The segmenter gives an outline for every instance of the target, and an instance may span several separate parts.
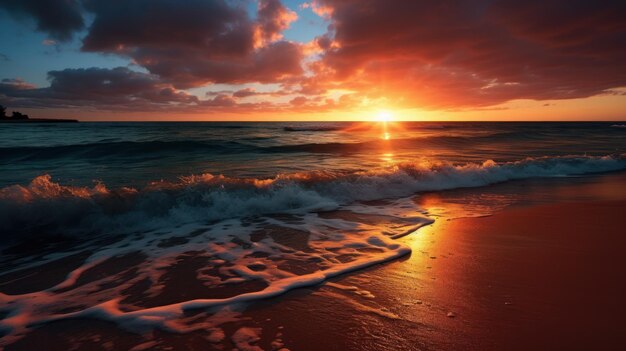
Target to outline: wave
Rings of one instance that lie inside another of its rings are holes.
[[[61,157],[99,158],[120,156],[124,157],[159,153],[158,154],[205,151],[213,154],[239,152],[251,147],[244,144],[232,141],[224,141],[217,140],[213,141],[155,141],[133,142],[129,141],[117,142],[103,142],[79,144],[39,147],[8,147],[0,148],[0,160],[40,160],[53,159]]]
[[[626,128],[626,125],[624,124],[613,124],[615,125],[611,125],[611,127],[616,128]]]
[[[314,211],[330,210],[357,201],[404,197],[420,192],[482,186],[517,179],[574,175],[621,170],[626,169],[626,154],[599,157],[591,156],[576,156],[529,158],[515,162],[499,163],[491,161],[458,165],[445,162],[425,162],[396,165],[392,167],[360,172],[319,171],[278,175],[270,179],[232,178],[219,175],[206,174],[183,177],[177,182],[153,182],[141,189],[125,188],[110,189],[100,182],[92,187],[75,187],[54,183],[49,175],[38,176],[28,185],[14,185],[0,189],[0,227],[4,228],[0,241],[17,240],[21,237],[48,233],[123,232],[161,226],[198,221],[210,221],[259,215],[282,213],[304,214]]]
[[[297,152],[320,153],[336,153],[357,152],[369,150],[380,150],[382,146],[391,144],[397,148],[433,147],[431,148],[443,147],[448,148],[453,147],[455,148],[467,146],[486,145],[493,145],[493,143],[505,143],[509,144],[517,141],[522,142],[550,142],[551,138],[550,134],[538,132],[526,131],[496,132],[469,135],[447,134],[427,135],[409,138],[400,138],[389,140],[385,140],[378,138],[366,141],[345,143],[339,142],[293,144],[268,147],[259,150],[264,152],[291,153]]]
[[[151,159],[168,156],[192,155],[202,160],[211,155],[223,155],[253,153],[315,153],[336,154],[379,150],[391,143],[395,148],[452,148],[475,147],[479,145],[492,145],[498,143],[526,142],[531,141],[548,145],[553,141],[553,135],[546,131],[542,132],[523,130],[472,134],[440,133],[433,135],[423,135],[418,137],[383,140],[378,138],[357,142],[339,142],[286,144],[268,147],[265,141],[275,139],[277,136],[258,136],[244,137],[238,140],[183,140],[161,141],[154,140],[144,141],[117,141],[111,138],[86,143],[52,146],[0,147],[0,163],[5,162],[56,160],[62,159],[99,160],[104,159],[125,160],[131,158],[142,158]],[[285,130],[297,132],[312,131],[329,131],[342,129],[341,125],[285,126]],[[571,134],[572,140],[579,140],[578,136]],[[618,128],[620,124],[612,126]]]
[[[291,132],[313,132],[332,131],[336,131],[341,130],[345,128],[345,126],[331,125],[306,125],[302,126],[287,126],[283,128],[284,131]]]
[[[347,130],[351,131],[368,130],[372,127],[370,122],[335,122],[330,124],[318,124],[304,123],[300,125],[292,125],[283,127],[283,130],[289,132],[313,132],[334,131]],[[438,130],[454,128],[455,126],[429,122],[426,123],[422,122],[405,122],[402,124],[404,129],[415,130]]]

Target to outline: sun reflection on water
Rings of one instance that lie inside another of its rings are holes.
[[[381,157],[381,160],[391,163],[394,162],[394,154],[392,153],[383,153]]]

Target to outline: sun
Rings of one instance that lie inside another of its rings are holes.
[[[376,121],[383,122],[389,122],[393,120],[393,116],[391,112],[386,110],[382,110],[384,111],[379,111],[376,118]]]

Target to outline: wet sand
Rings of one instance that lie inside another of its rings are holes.
[[[576,179],[530,180],[489,187],[419,195],[414,199],[436,219],[435,223],[398,240],[411,246],[413,253],[398,260],[339,277],[319,286],[294,290],[280,297],[233,307],[239,317],[221,326],[226,336],[217,343],[209,341],[201,331],[179,334],[157,330],[147,331],[142,335],[121,330],[112,323],[95,320],[69,320],[45,324],[10,346],[5,350],[64,350],[75,344],[77,350],[126,350],[146,342],[145,349],[201,350],[212,349],[230,350],[237,346],[233,336],[243,328],[254,331],[248,340],[250,345],[238,345],[240,349],[332,350],[567,350],[620,349],[626,346],[626,280],[626,173]],[[202,310],[188,314],[190,319],[205,319]],[[472,198],[472,206],[460,204]]]
[[[284,344],[292,350],[539,350],[565,349],[569,350],[620,349],[626,346],[626,235],[626,179],[622,173],[577,181],[534,181],[506,184],[477,192],[501,195],[524,188],[527,192],[524,201],[485,217],[449,219],[455,211],[448,201],[468,192],[476,194],[476,189],[421,196],[420,201],[435,211],[448,210],[434,224],[402,239],[413,247],[411,257],[337,279],[319,289],[294,291],[279,302],[272,301],[254,307],[246,313],[269,330],[284,325]],[[362,290],[372,294],[365,298]]]

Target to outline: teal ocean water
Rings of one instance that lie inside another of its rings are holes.
[[[396,198],[422,191],[486,185],[514,179],[576,175],[617,170],[626,168],[626,129],[623,124],[606,123],[308,123],[97,123],[0,125],[0,222],[8,231],[55,230],[82,230],[80,219],[96,217],[101,225],[114,224],[131,213],[139,219],[164,218],[181,208],[206,220],[215,220],[260,214],[291,212],[305,213],[329,203],[337,207],[357,201]]]

